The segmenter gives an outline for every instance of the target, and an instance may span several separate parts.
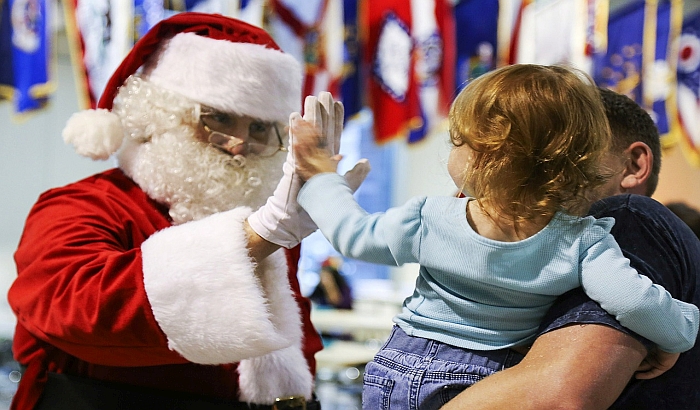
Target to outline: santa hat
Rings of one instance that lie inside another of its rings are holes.
[[[119,117],[111,111],[114,99],[125,80],[142,68],[141,75],[152,84],[180,94],[192,100],[219,110],[269,121],[286,122],[290,113],[300,110],[302,75],[301,66],[292,55],[283,53],[267,32],[244,22],[220,15],[191,12],[177,14],[157,24],[137,42],[107,83],[96,109],[78,112],[71,117],[63,131],[64,142],[73,144],[79,154],[95,159],[107,159],[121,147],[124,132]]]

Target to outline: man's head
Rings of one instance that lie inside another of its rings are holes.
[[[649,114],[630,98],[610,90],[601,87],[599,89],[612,134],[612,145],[608,163],[614,175],[602,191],[601,198],[622,193],[632,193],[650,196],[654,193],[658,183],[661,161],[661,148],[658,130]]]
[[[64,139],[74,145],[79,153],[97,159],[106,159],[118,150],[119,166],[155,200],[169,205],[171,215],[176,223],[203,217],[209,214],[244,205],[256,208],[270,195],[281,175],[285,139],[284,127],[291,112],[298,111],[301,101],[301,66],[291,55],[284,54],[264,30],[224,16],[198,13],[180,13],[158,24],[137,43],[108,82],[98,106],[102,110],[91,110],[73,115],[64,130]]]

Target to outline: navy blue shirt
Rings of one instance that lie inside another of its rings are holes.
[[[599,217],[614,217],[616,222],[611,232],[619,244],[625,256],[630,259],[632,267],[664,287],[677,299],[700,306],[700,241],[687,225],[664,206],[651,198],[635,195],[617,195],[597,202],[592,206],[590,214]],[[695,347],[682,354],[674,367],[659,377],[649,380],[632,379],[611,409],[700,409],[700,343],[696,343]],[[570,324],[593,323],[609,325],[626,333],[630,333],[579,288],[562,295],[551,308],[541,325],[541,334]],[[639,336],[632,334],[648,347],[654,346]]]

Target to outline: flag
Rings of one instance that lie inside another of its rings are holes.
[[[171,16],[181,12],[193,12],[212,13],[226,15],[232,15],[235,8],[231,0],[161,0],[161,7],[165,13],[165,18],[171,17]]]
[[[604,53],[607,49],[609,13],[609,0],[587,0],[587,6],[586,10],[588,14],[586,25],[585,42],[586,42],[584,55],[582,56],[583,60],[579,63],[582,69],[591,76],[593,69],[593,59],[594,55]]]
[[[682,22],[682,5],[680,1],[638,0],[630,3],[610,16],[608,27],[607,52],[598,54],[594,58],[593,78],[599,86],[603,86],[630,97],[649,113],[656,125],[662,138],[662,145],[668,146],[673,140],[677,126],[675,79],[676,74],[677,44]]]
[[[454,92],[455,32],[453,10],[446,0],[411,0],[411,37],[413,41],[413,59],[415,80],[418,94],[420,119],[416,128],[409,129],[408,142],[413,143],[423,140],[446,117]]]
[[[351,118],[358,114],[363,106],[364,85],[363,81],[362,62],[362,42],[360,36],[359,13],[359,0],[343,0],[343,19],[344,29],[343,52],[343,66],[340,80],[340,98],[344,105],[345,109],[346,120]]]
[[[687,17],[683,24],[678,55],[677,77],[678,85],[677,103],[680,128],[682,133],[680,139],[680,145],[690,164],[700,168],[700,12]]]
[[[523,0],[499,0],[498,21],[497,49],[496,66],[500,67],[505,65],[512,64],[513,58],[510,56],[516,52],[517,36],[519,29],[523,4]]]
[[[601,1],[589,0],[523,0],[519,12],[518,19],[511,45],[510,63],[525,63],[549,65],[556,64],[567,64],[578,68],[590,74],[592,65],[591,56],[595,44],[601,41],[594,36],[600,35],[599,23],[607,10]]]
[[[69,45],[77,78],[78,94],[81,106],[85,108],[94,108],[101,95],[108,80],[134,44],[134,1],[124,1],[98,2],[86,0],[64,0],[63,2]]]
[[[682,1],[674,0],[672,1],[647,1],[645,20],[645,26],[642,106],[650,112],[660,133],[662,146],[669,146],[677,140],[678,128],[676,106],[676,76],[678,56],[677,46],[682,26]]]
[[[261,28],[264,26],[264,16],[267,0],[240,0],[231,11],[230,15],[234,17]]]
[[[52,37],[50,17],[52,3],[45,0],[7,0],[3,2],[2,30],[2,43],[1,47],[4,67],[1,71],[3,96],[12,98],[15,112],[20,114],[41,108],[45,105],[48,97],[55,89],[55,84],[50,80],[52,62]]]
[[[0,99],[12,99],[14,88],[14,77],[12,61],[12,30],[11,26],[9,1],[5,0],[0,0],[0,61],[3,61],[0,65]]]
[[[499,0],[463,0],[454,6],[454,10],[456,33],[456,79],[457,89],[461,90],[469,81],[495,68],[497,64],[498,48]]]
[[[597,53],[593,55],[593,70],[592,77],[598,85],[611,89],[619,93],[626,95],[638,103],[642,103],[642,56],[644,33],[645,2],[637,0],[627,5],[609,16],[607,42],[607,48],[605,52]]]
[[[132,45],[134,44],[150,30],[154,26],[165,17],[165,12],[162,0],[134,0],[133,26],[134,32],[132,41]]]
[[[414,70],[413,39],[411,35],[412,16],[410,2],[402,0],[372,0],[367,2],[366,20],[367,28],[366,63],[369,67],[368,90],[369,105],[374,115],[374,124],[375,140],[380,143],[386,142],[396,137],[406,136],[409,130],[417,128],[421,125],[420,102],[418,92],[418,85],[415,80]]]
[[[309,95],[316,95],[322,91],[329,91],[335,98],[340,99],[339,79],[342,75],[343,69],[344,34],[343,5],[341,0],[270,0],[271,13],[268,22],[268,30],[282,50],[292,55],[304,65],[303,97]]]

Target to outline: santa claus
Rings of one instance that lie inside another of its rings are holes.
[[[303,408],[318,408],[313,396],[314,354],[323,346],[309,319],[309,302],[300,295],[296,274],[300,240],[317,228],[295,202],[299,185],[285,131],[289,115],[300,108],[302,75],[299,62],[281,51],[265,31],[219,14],[181,13],[159,23],[137,43],[108,83],[97,109],[74,114],[62,135],[81,154],[100,160],[116,154],[118,167],[42,194],[30,213],[15,257],[18,275],[9,292],[9,301],[18,319],[12,351],[24,370],[12,409]],[[322,129],[329,149],[337,152],[343,116],[342,105],[326,94],[306,99],[304,115]],[[345,176],[357,188],[369,169],[363,161]]]

